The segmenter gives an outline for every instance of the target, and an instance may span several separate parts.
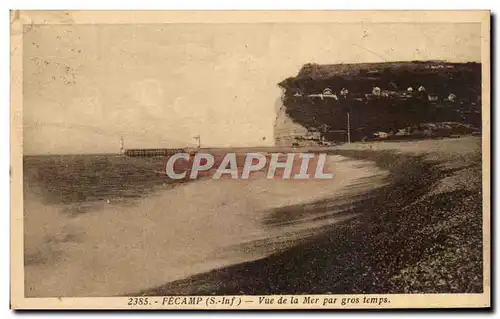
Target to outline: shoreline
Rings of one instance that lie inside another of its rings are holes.
[[[205,179],[182,184],[173,188],[145,196],[132,205],[108,204],[73,215],[57,209],[62,206],[53,206],[29,201],[24,204],[27,212],[25,239],[27,245],[25,251],[30,261],[25,270],[27,296],[34,296],[76,296],[109,296],[125,294],[214,269],[261,258],[287,249],[311,236],[326,225],[342,221],[350,216],[335,216],[324,213],[312,219],[283,224],[279,227],[269,227],[272,221],[265,221],[272,210],[293,205],[307,204],[330,197],[331,194],[347,196],[357,190],[362,193],[366,186],[360,185],[344,190],[345,186],[378,173],[381,180],[386,176],[368,161],[355,161],[332,155],[327,163],[335,163],[329,170],[338,171],[333,180],[267,180],[261,171],[249,180]]]
[[[344,209],[344,214],[357,213],[356,217],[333,225],[326,233],[316,236],[285,251],[257,260],[222,268],[141,291],[133,295],[207,295],[238,294],[307,294],[336,293],[350,294],[361,293],[475,293],[483,292],[482,252],[481,143],[480,138],[466,138],[455,140],[425,141],[403,144],[399,141],[397,150],[389,142],[346,145],[331,150],[330,154],[342,155],[355,159],[369,159],[375,161],[380,168],[389,170],[391,183],[373,191]],[[305,211],[304,204],[274,211],[275,217],[282,217],[284,211],[291,209],[299,215]]]

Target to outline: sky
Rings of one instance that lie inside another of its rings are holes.
[[[453,62],[481,61],[481,24],[449,23],[445,24],[431,23],[315,24],[279,23],[239,24],[181,24],[36,25],[26,30],[23,37],[23,147],[26,154],[118,153],[122,135],[127,148],[160,148],[194,146],[197,142],[193,137],[200,134],[202,147],[254,146],[270,146],[274,144],[273,133],[278,103],[281,92],[277,84],[288,76],[295,76],[304,63],[332,64],[340,63],[427,60],[445,60]]]

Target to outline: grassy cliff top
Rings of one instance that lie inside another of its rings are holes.
[[[442,61],[413,61],[407,62],[360,63],[356,64],[322,64],[308,63],[301,68],[296,76],[288,77],[277,85],[285,90],[285,94],[304,93],[318,93],[327,86],[336,92],[345,86],[351,92],[370,92],[372,87],[377,86],[383,89],[398,91],[407,89],[409,87],[417,88],[421,85],[425,86],[429,92],[436,93],[454,91],[465,91],[471,94],[481,94],[481,64],[476,62],[460,63],[454,63]]]
[[[412,72],[437,74],[448,70],[455,71],[475,71],[480,69],[480,63],[473,62],[463,63],[454,63],[443,61],[434,61],[415,61],[407,62],[403,61],[395,62],[369,63],[339,64],[323,64],[323,65],[311,63],[305,64],[298,73],[298,78],[304,77],[321,78],[331,78],[337,76],[350,76],[354,75],[367,76],[373,75],[374,76],[381,75],[385,73],[394,73],[395,76],[399,73]]]

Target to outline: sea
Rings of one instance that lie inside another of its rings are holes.
[[[261,258],[286,249],[318,233],[325,227],[354,216],[336,214],[335,206],[349,206],[355,195],[383,185],[388,173],[377,168],[372,162],[352,160],[339,156],[328,156],[327,165],[336,173],[332,180],[269,180],[259,173],[251,180],[212,179],[186,180],[171,180],[164,174],[166,157],[148,157],[140,158],[115,155],[63,155],[59,156],[24,156],[23,178],[24,196],[23,204],[25,292],[27,297],[100,297],[128,295],[211,270]]]

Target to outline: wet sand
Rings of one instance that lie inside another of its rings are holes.
[[[327,166],[336,174],[332,180],[316,180],[298,181],[268,180],[262,175],[256,175],[252,180],[200,180],[153,193],[126,205],[114,200],[88,206],[83,214],[68,214],[68,206],[45,203],[34,194],[25,194],[25,289],[27,297],[90,296],[109,296],[131,294],[218,268],[255,260],[284,251],[324,231],[326,226],[354,218],[356,214],[337,214],[338,205],[349,205],[350,199],[385,185],[388,172],[377,168],[373,162],[364,160],[350,160],[343,156],[333,155],[328,157]],[[281,207],[309,207],[309,213],[295,213],[292,208],[288,213],[294,217],[283,220],[275,214]],[[323,209],[316,209],[316,203],[323,203]]]

